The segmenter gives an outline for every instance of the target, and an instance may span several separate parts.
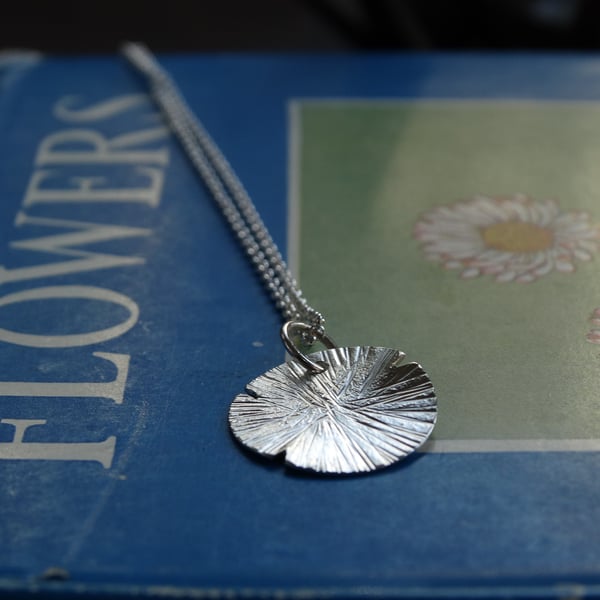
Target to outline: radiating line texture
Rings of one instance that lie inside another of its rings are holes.
[[[426,373],[418,363],[401,364],[405,354],[395,349],[364,346],[328,350],[311,354],[310,359],[328,364],[323,373],[313,374],[296,361],[284,363],[252,381],[247,387],[247,393],[238,395],[230,407],[229,419],[231,428],[237,439],[252,450],[268,456],[284,454],[289,465],[322,473],[338,474],[364,472],[386,467],[411,453],[427,440],[436,422],[436,398],[433,386]]]

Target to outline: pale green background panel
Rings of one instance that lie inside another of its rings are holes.
[[[310,102],[297,105],[297,196],[299,204],[299,277],[309,301],[327,316],[328,332],[339,344],[399,347],[429,370],[438,391],[440,415],[435,439],[575,439],[600,438],[600,347],[586,341],[591,311],[600,304],[600,255],[590,262],[578,262],[575,274],[553,272],[529,284],[498,283],[488,276],[464,281],[458,273],[426,260],[411,232],[422,211],[480,194],[507,195],[520,191],[537,199],[556,198],[562,210],[589,211],[595,224],[600,222],[600,105],[496,102]]]

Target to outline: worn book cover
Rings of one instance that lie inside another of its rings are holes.
[[[269,596],[498,597],[578,597],[600,591],[597,469],[600,464],[600,60],[594,57],[470,56],[241,57],[165,56],[161,58],[244,182],[312,304],[326,315],[329,334],[341,345],[374,345],[400,348],[430,372],[439,398],[439,420],[432,439],[418,454],[376,474],[330,478],[297,471],[241,450],[226,425],[229,403],[255,377],[284,361],[278,316],[220,214],[148,98],[143,83],[119,57],[66,59],[16,53],[0,57],[0,590],[7,598],[19,593],[185,597]]]

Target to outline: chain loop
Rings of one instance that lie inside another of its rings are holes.
[[[316,341],[321,342],[326,348],[331,349],[335,348],[336,346],[332,339],[322,330],[319,334],[315,335],[314,328],[310,325],[302,322],[294,321],[288,321],[283,324],[280,333],[281,338],[286,349],[291,356],[296,359],[313,374],[324,372],[327,368],[326,364],[316,362],[311,359],[299,349],[292,339],[295,334],[299,334],[303,340],[307,333],[311,337],[315,337],[310,343],[311,346]]]

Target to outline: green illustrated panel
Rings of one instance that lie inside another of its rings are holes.
[[[398,348],[427,369],[435,384],[439,400],[439,418],[431,449],[454,451],[517,450],[599,450],[600,442],[600,103],[464,101],[384,102],[305,101],[293,105],[291,247],[290,256],[308,300],[326,316],[328,333],[341,345],[376,345]]]

